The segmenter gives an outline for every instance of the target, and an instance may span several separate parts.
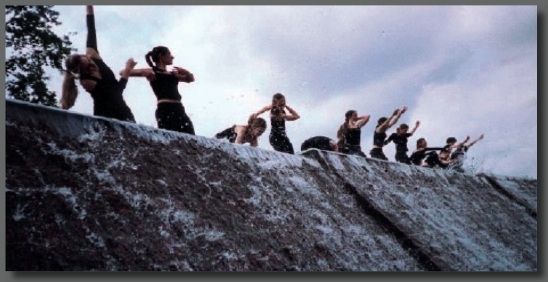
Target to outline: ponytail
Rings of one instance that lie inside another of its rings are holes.
[[[73,106],[78,95],[78,89],[75,82],[75,78],[79,75],[80,71],[81,55],[74,54],[67,57],[65,61],[65,68],[66,68],[62,85],[60,104],[63,109],[69,109]]]
[[[339,139],[345,135],[348,128],[348,123],[353,114],[357,111],[354,110],[350,110],[345,113],[345,120],[344,124],[342,124],[337,132],[337,138],[339,138]]]

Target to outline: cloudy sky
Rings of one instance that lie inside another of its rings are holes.
[[[175,58],[174,65],[186,68],[195,74],[196,81],[190,84],[180,83],[179,88],[187,113],[193,122],[197,135],[209,137],[234,124],[244,124],[249,114],[268,104],[273,94],[279,92],[285,95],[288,103],[301,115],[301,119],[286,123],[288,134],[297,152],[304,140],[317,134],[334,138],[347,110],[354,109],[360,114],[371,114],[371,120],[362,130],[362,150],[369,155],[376,120],[391,113],[396,108],[407,105],[409,109],[398,122],[412,125],[419,119],[422,125],[409,141],[410,150],[414,150],[417,137],[425,137],[430,146],[443,146],[447,137],[454,136],[460,141],[468,135],[473,139],[484,133],[486,137],[470,150],[467,162],[482,171],[515,176],[537,177],[537,6],[95,6],[99,53],[117,75],[127,59],[133,57],[138,63],[137,67],[147,67],[144,55],[156,45],[168,46]],[[139,124],[156,127],[155,115],[156,99],[145,78],[131,78],[124,95]],[[71,38],[79,52],[85,52],[85,6],[55,6],[63,24],[55,30],[58,34],[79,33]],[[93,106],[90,96],[80,87],[80,94],[72,111],[91,115]],[[60,91],[62,78],[58,73],[52,72],[51,88]],[[260,147],[272,150],[266,133],[260,140]],[[390,144],[384,150],[390,160],[394,160],[394,145]]]

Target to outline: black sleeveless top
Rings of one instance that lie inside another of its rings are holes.
[[[361,133],[361,129],[357,127],[355,128],[347,128],[345,133],[344,135],[345,145],[358,146],[360,146]]]
[[[284,135],[286,134],[285,119],[279,119],[275,117],[271,117],[271,130],[270,134]],[[285,111],[283,109],[282,111],[285,115]]]
[[[181,96],[178,90],[178,85],[179,81],[177,77],[174,73],[170,72],[166,73],[161,71],[153,66],[153,70],[155,74],[155,79],[150,82],[152,89],[158,100],[164,99],[177,100],[181,100]]]
[[[387,135],[386,132],[384,132],[378,133],[375,129],[374,133],[374,137],[373,144],[375,146],[381,147],[381,149],[384,145],[384,142],[386,138]]]
[[[94,100],[94,115],[102,116],[112,118],[128,121],[135,121],[133,116],[122,95],[127,83],[127,79],[122,78],[118,81],[110,68],[101,59],[91,58],[96,65],[101,76],[101,79],[90,75],[85,74],[80,77],[80,80],[90,79],[96,82],[96,84],[93,90],[89,92]]]

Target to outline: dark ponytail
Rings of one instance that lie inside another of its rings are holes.
[[[350,110],[345,113],[345,123],[340,126],[338,131],[337,132],[337,138],[339,139],[346,134],[346,132],[348,128],[348,123],[353,114],[357,112],[354,110]]]

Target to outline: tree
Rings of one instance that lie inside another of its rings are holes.
[[[45,68],[48,67],[59,70],[63,74],[63,61],[65,56],[76,50],[72,46],[69,35],[75,35],[74,31],[59,38],[52,30],[52,27],[62,24],[58,20],[59,13],[53,10],[51,5],[47,6],[19,6],[6,6],[6,23],[5,27],[6,41],[6,56],[10,50],[10,57],[6,61],[6,96],[12,98],[50,106],[56,106],[56,92],[49,90],[46,83],[50,79],[45,74]]]

